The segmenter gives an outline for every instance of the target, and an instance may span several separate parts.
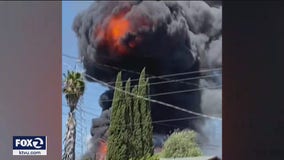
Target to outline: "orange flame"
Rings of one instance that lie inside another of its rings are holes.
[[[106,142],[102,141],[98,142],[101,143],[99,145],[99,149],[97,153],[96,160],[105,160],[107,152],[107,146]]]
[[[107,146],[105,142],[101,142],[100,148],[99,152],[103,154],[104,155],[106,155],[107,151]]]
[[[130,26],[128,21],[124,18],[112,18],[110,21],[108,28],[109,29],[108,33],[109,32],[112,39],[117,42],[118,41],[129,31]]]
[[[94,31],[94,36],[98,39],[103,40],[105,40],[101,42],[105,42],[110,48],[111,49],[117,53],[122,54],[128,53],[127,52],[127,48],[121,43],[121,39],[130,31],[130,22],[122,16],[124,16],[122,13],[121,15],[113,17],[111,17],[107,26],[103,28],[101,25],[97,26],[95,33]],[[130,46],[128,47],[134,47],[132,46],[134,45]]]
[[[123,38],[130,29],[130,24],[128,20],[122,17],[112,17],[110,20],[107,30],[107,37],[106,37],[109,44],[113,45],[113,48],[119,53],[124,54],[127,52],[127,48],[121,44],[120,40]]]

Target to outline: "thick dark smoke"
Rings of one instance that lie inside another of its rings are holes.
[[[114,82],[119,68],[133,72],[122,72],[124,81],[130,78],[137,79],[142,68],[146,66],[146,73],[150,75],[164,75],[189,72],[218,67],[222,67],[222,7],[220,2],[207,2],[198,1],[192,2],[149,1],[115,2],[100,1],[94,3],[86,10],[77,16],[73,24],[73,28],[77,35],[79,42],[79,51],[87,74],[105,82]],[[215,77],[205,79],[201,83],[199,79],[188,80],[181,82],[167,83],[151,85],[151,95],[156,94],[177,91],[201,88],[203,86],[215,87],[222,84],[221,77],[221,71],[203,73],[183,74],[166,78],[160,78],[150,79],[150,83],[167,81],[171,79],[192,78],[207,75],[215,75]],[[203,91],[193,91],[191,92],[171,94],[150,97],[153,99],[179,106],[192,111],[199,112],[205,110],[209,113],[214,110],[214,106],[209,105],[205,101],[209,101],[210,104],[210,99],[202,98]],[[113,94],[113,90],[108,90],[100,97],[100,104],[102,108],[102,113],[101,117],[93,120],[93,125],[91,131],[93,145],[86,155],[87,157],[94,156],[97,144],[100,138],[107,138],[107,130],[109,123],[109,115]],[[177,128],[181,129],[190,128],[195,130],[204,135],[208,132],[202,127],[206,123],[199,118],[197,122],[195,119],[154,124],[154,131],[155,135],[163,135],[168,134]],[[153,121],[195,116],[151,102],[152,116]],[[85,77],[90,81],[93,79]],[[138,82],[133,81],[132,85]],[[207,104],[205,108],[202,104]]]

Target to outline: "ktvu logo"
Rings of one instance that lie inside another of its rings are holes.
[[[13,155],[47,155],[47,137],[45,136],[13,136]]]

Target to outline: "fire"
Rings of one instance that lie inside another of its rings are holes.
[[[99,144],[100,142],[99,147],[99,149],[97,153],[96,160],[105,160],[107,152],[107,145],[105,141],[100,141]]]
[[[99,152],[105,155],[106,155],[107,151],[107,146],[105,142],[101,142],[100,149],[100,151]]]
[[[127,54],[129,50],[134,48],[139,44],[135,43],[140,39],[132,39],[131,41],[127,40],[125,40],[129,42],[122,41],[128,33],[133,32],[131,28],[131,22],[127,19],[124,17],[126,13],[121,13],[120,15],[111,17],[110,18],[105,26],[100,25],[96,26],[95,31],[93,35],[100,43],[100,44],[104,46],[108,46],[109,51],[113,53],[116,53],[122,55]]]
[[[111,44],[115,51],[116,51],[121,54],[125,54],[127,52],[127,48],[121,43],[121,39],[129,32],[130,28],[130,24],[128,20],[121,16],[119,17],[113,17],[111,18],[107,29],[107,33],[108,33],[106,38],[107,38],[108,43]]]
[[[128,20],[127,20],[124,18],[113,18],[110,20],[109,27],[109,32],[111,36],[112,39],[117,42],[118,41],[129,31],[130,26]]]

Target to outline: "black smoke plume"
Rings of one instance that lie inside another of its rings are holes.
[[[122,2],[106,1],[96,1],[88,9],[78,15],[74,21],[73,28],[77,35],[79,43],[79,52],[87,74],[95,78],[113,85],[120,67],[123,71],[123,80],[130,78],[135,79],[139,78],[138,74],[144,66],[148,75],[160,76],[179,73],[185,73],[222,66],[222,7],[220,2],[186,1],[177,2],[165,1],[126,1]],[[212,78],[207,78],[204,82],[200,83],[200,78],[176,82],[151,85],[151,95],[184,90],[197,89],[203,86],[216,86],[221,83],[221,71],[213,72],[196,72],[192,74],[182,74],[165,78],[151,78],[149,83],[165,82],[169,80],[176,79],[192,78],[207,75],[216,75]],[[103,94],[100,99],[100,105],[102,108],[102,113],[101,117],[93,120],[93,125],[91,130],[93,146],[85,156],[95,156],[98,141],[102,138],[107,138],[107,130],[109,123],[111,102],[113,95],[113,90],[110,89]],[[150,98],[172,104],[196,112],[202,112],[202,90],[196,91],[155,96]],[[199,126],[203,124],[202,118],[198,118],[198,123],[193,119],[153,124],[155,135],[163,135],[168,134],[176,129],[181,129],[190,128],[202,133],[203,129]],[[152,115],[153,121],[194,116],[156,103],[151,103]],[[93,81],[90,77],[85,77],[90,81]],[[133,86],[138,81],[132,81]]]

